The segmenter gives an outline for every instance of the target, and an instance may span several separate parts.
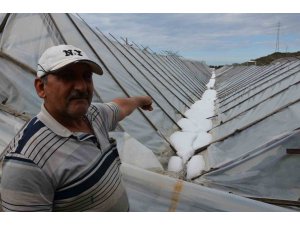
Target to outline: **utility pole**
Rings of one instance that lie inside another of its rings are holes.
[[[276,43],[275,52],[279,52],[279,43],[280,29],[280,22],[278,22],[277,29],[277,36]]]

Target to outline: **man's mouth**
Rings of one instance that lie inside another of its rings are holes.
[[[88,101],[88,99],[86,98],[71,98],[70,101]]]

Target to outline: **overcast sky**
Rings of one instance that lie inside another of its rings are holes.
[[[149,47],[154,51],[159,53],[166,50],[176,52],[183,57],[198,60],[204,60],[209,65],[231,64],[243,62],[273,53],[276,47],[278,25],[280,21],[279,51],[284,52],[300,51],[300,7],[295,0],[209,0],[202,1],[198,0],[103,0],[71,1],[54,0],[44,1],[42,5],[39,0],[28,0],[24,1],[10,0],[1,5],[0,12],[46,12],[70,13],[75,12],[80,13],[92,27],[97,27],[105,34],[110,33],[117,37],[125,37],[138,44]],[[81,14],[86,11],[89,14]]]
[[[102,13],[90,14],[79,14],[93,27],[97,27],[105,34],[111,33],[116,37],[126,37],[137,44],[148,46],[154,51],[159,53],[162,51],[169,50],[175,52],[184,57],[199,60],[203,60],[209,65],[214,65],[238,63],[243,62],[273,53],[276,47],[278,24],[280,22],[279,42],[280,52],[289,52],[300,51],[300,14],[284,13],[277,14],[271,13],[251,13],[247,14],[229,13],[162,13],[142,13],[134,14],[130,13],[108,14]]]

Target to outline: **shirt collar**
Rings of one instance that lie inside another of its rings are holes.
[[[41,110],[37,116],[37,118],[41,121],[51,130],[58,135],[64,137],[69,137],[73,134],[70,130],[65,127],[52,117],[45,107],[44,106],[42,103]]]

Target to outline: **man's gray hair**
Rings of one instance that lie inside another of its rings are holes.
[[[48,77],[49,76],[45,75],[40,78],[43,84],[47,84],[47,81]]]

